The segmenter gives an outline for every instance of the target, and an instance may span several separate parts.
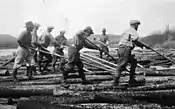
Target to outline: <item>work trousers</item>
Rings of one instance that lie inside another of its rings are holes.
[[[44,56],[47,60],[46,63],[43,69],[43,71],[46,70],[50,62],[51,64],[52,60],[52,55],[50,53],[49,55],[49,51],[41,47],[40,50],[47,52],[48,52],[48,53],[40,52],[39,51],[39,55],[38,59],[39,57],[38,61],[39,67],[39,69],[42,73],[41,66],[41,61],[43,58]]]
[[[118,53],[119,58],[118,61],[118,65],[116,69],[115,77],[118,78],[120,77],[121,72],[125,70],[127,65],[128,65],[129,62],[131,64],[130,73],[130,80],[134,79],[135,77],[134,78],[135,72],[135,70],[137,66],[137,60],[133,57],[135,56],[131,55],[132,47],[128,46],[121,46],[120,48],[119,46]]]
[[[62,57],[60,57],[53,55],[52,65],[53,67],[54,72],[55,70],[55,66],[58,59],[60,60],[59,67],[60,70],[62,67],[63,61],[64,63],[64,58]],[[64,56],[64,54],[63,49],[60,49],[56,48],[55,47],[54,52],[62,56]]]
[[[68,47],[68,62],[65,66],[63,73],[64,78],[66,81],[68,74],[69,73],[73,71],[75,66],[77,66],[79,75],[83,81],[84,79],[85,81],[85,76],[83,68],[83,64],[80,58],[80,54],[77,48],[73,46],[69,46],[71,47]]]
[[[17,49],[16,56],[13,68],[16,69],[16,68],[20,68],[24,63],[26,60],[26,65],[28,66],[32,66],[30,65],[34,64],[34,61],[31,51],[28,50],[30,49],[24,48],[19,46]]]

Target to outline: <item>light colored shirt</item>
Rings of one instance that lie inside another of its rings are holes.
[[[139,36],[137,32],[134,28],[130,28],[126,30],[125,30],[121,37],[120,41],[119,42],[119,46],[122,45],[133,47],[134,47],[134,45],[132,41],[134,40],[138,40]]]
[[[56,41],[52,35],[52,34],[46,31],[47,32],[42,33],[42,34],[39,39],[40,40],[40,44],[47,48],[49,46],[50,42],[56,43]]]
[[[37,30],[34,29],[31,33],[32,37],[32,39],[31,43],[34,44],[38,43],[39,38],[38,40]]]

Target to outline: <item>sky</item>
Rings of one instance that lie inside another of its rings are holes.
[[[141,36],[145,36],[157,31],[163,30],[169,24],[170,28],[175,28],[175,14],[173,14],[175,7],[175,0],[0,0],[0,34],[9,34],[13,36],[18,37],[21,31],[24,27],[25,22],[30,20],[38,23],[42,25],[39,31],[39,33],[43,31],[45,27],[50,26],[54,26],[55,28],[52,33],[54,36],[58,35],[60,30],[66,30],[66,38],[70,38],[78,31],[83,29],[87,26],[91,26],[96,34],[100,34],[103,27],[107,29],[107,33],[112,34],[121,34],[124,30],[129,28],[129,21],[134,19],[140,20],[141,24],[139,28],[138,32]]]

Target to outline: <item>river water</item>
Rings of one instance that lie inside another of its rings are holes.
[[[13,53],[16,53],[17,48],[12,48],[14,49],[0,49],[0,56],[2,56],[13,55]],[[86,51],[95,51],[93,50],[89,49],[85,48],[84,47],[81,51],[81,52]],[[53,51],[54,47],[53,46],[49,46],[47,49],[50,51]],[[67,57],[67,49],[68,48],[64,49],[65,56]],[[94,50],[96,51],[98,50]]]
[[[0,49],[0,56],[2,56],[13,55],[13,53],[16,53],[17,48],[12,48],[14,49]],[[48,47],[48,50],[53,51],[53,47]]]

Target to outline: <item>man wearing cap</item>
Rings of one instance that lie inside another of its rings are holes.
[[[31,31],[32,37],[32,42],[31,40],[32,47],[36,49],[39,45],[40,45],[38,40],[39,40],[37,33],[37,31],[41,25],[37,23],[34,23],[34,27],[32,33]],[[37,51],[34,51],[33,49],[32,53],[35,63],[34,61],[35,65],[37,62]],[[36,75],[36,66],[34,65],[32,65],[32,69]]]
[[[17,41],[19,45],[18,47],[16,56],[12,72],[13,74],[13,80],[14,82],[18,82],[18,80],[16,76],[17,74],[18,69],[21,67],[25,60],[26,60],[27,70],[28,75],[28,79],[31,79],[32,77],[32,70],[31,63],[33,58],[31,53],[29,49],[30,46],[31,48],[31,43],[32,37],[31,32],[33,29],[33,25],[32,21],[29,21],[25,23],[26,30],[22,31],[17,40]]]
[[[100,58],[104,57],[102,55],[103,55],[103,51],[107,52],[104,54],[109,53],[109,50],[107,46],[108,46],[109,43],[109,36],[108,35],[106,35],[106,29],[105,28],[102,29],[102,34],[100,38],[100,47],[102,50],[100,50]],[[107,60],[109,60],[109,56],[107,55]],[[102,51],[102,50],[104,50]]]
[[[53,37],[51,33],[54,28],[53,26],[48,26],[47,29],[48,30],[43,33],[42,34],[39,39],[40,40],[40,44],[41,46],[40,50],[44,51],[49,52],[47,49],[47,48],[49,45],[51,41],[54,45],[59,45],[58,41],[57,43],[56,41]],[[39,54],[39,60],[38,65],[39,63],[39,69],[42,75],[43,73],[44,75],[43,71],[45,71],[49,69],[47,68],[50,62],[52,62],[52,55],[50,54],[45,53],[41,52]],[[44,55],[47,59],[47,61],[42,71],[41,66],[41,60],[43,57]]]
[[[137,65],[137,61],[131,53],[135,46],[133,42],[139,39],[139,36],[137,32],[138,28],[139,24],[140,26],[140,21],[136,20],[131,20],[130,23],[130,28],[124,31],[124,33],[123,33],[119,43],[118,54],[119,57],[118,62],[118,68],[117,66],[116,72],[114,77],[114,81],[113,85],[116,86],[119,84],[119,80],[121,72],[125,70],[125,68],[129,62],[131,64],[130,73],[129,83],[130,85],[135,84],[138,82],[135,79],[135,70]],[[142,47],[143,49],[143,46],[139,46]]]
[[[67,40],[65,36],[63,35],[65,35],[65,31],[64,30],[60,31],[60,34],[55,37],[55,40],[60,44],[58,45],[54,45],[54,52],[60,55],[64,56],[64,51],[63,53],[64,46],[68,45],[67,44]],[[59,57],[59,60],[60,58],[59,69],[60,69],[62,64],[63,58],[56,56],[54,54],[52,62],[53,71],[55,72],[55,65]]]
[[[87,42],[86,38],[90,36],[92,33],[93,35],[93,29],[92,31],[91,27],[86,27],[85,29],[77,33],[73,38],[73,44],[69,46],[68,47],[68,63],[66,64],[64,69],[62,69],[63,71],[63,76],[64,78],[63,83],[66,84],[66,81],[68,77],[68,73],[72,72],[74,70],[75,64],[78,68],[78,70],[79,76],[80,76],[82,80],[82,84],[90,83],[86,80],[83,68],[83,64],[80,58],[80,54],[79,51],[84,47],[86,47],[92,49],[98,49],[98,48]]]

